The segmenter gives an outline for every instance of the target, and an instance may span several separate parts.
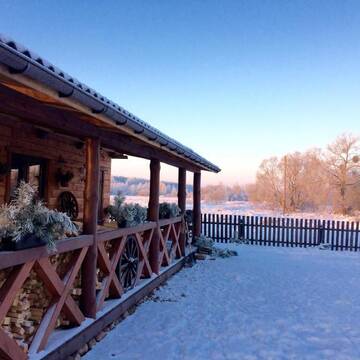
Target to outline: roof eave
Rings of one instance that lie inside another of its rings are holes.
[[[76,80],[45,60],[13,41],[0,35],[0,62],[6,65],[13,76],[17,76],[21,75],[32,79],[32,80],[50,88],[57,93],[59,98],[65,99],[68,101],[74,101],[86,107],[95,115],[101,115],[109,120],[116,126],[125,127],[131,130],[133,134],[155,144],[159,144],[177,156],[185,158],[203,170],[219,173],[220,168],[200,156],[191,150],[151,126],[137,117],[90,88]]]

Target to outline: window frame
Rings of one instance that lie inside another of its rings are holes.
[[[14,167],[14,158],[18,157],[18,160],[21,161],[21,158],[24,158],[23,170],[33,165],[40,165],[39,184],[39,190],[40,198],[46,202],[47,202],[48,198],[49,188],[48,174],[49,170],[49,159],[39,156],[22,152],[14,150],[8,151],[8,162],[10,165],[10,171],[7,177],[6,182],[6,186],[5,199],[8,203],[11,199],[11,171]],[[30,180],[29,179],[28,169],[25,170],[26,174],[26,181]]]

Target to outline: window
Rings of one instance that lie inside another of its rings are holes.
[[[46,160],[29,156],[17,154],[12,154],[11,161],[10,189],[10,198],[12,197],[14,191],[21,181],[25,181],[37,187],[40,198],[44,198],[45,194],[46,170]]]

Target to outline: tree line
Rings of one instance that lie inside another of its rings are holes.
[[[120,176],[112,176],[111,185],[111,195],[116,195],[120,193],[125,196],[149,196],[150,186],[150,181],[147,179],[139,178],[135,178]],[[171,197],[177,197],[177,190],[178,186],[176,182],[160,181],[160,195],[163,195]],[[192,194],[192,185],[187,185],[187,192]]]
[[[330,207],[335,212],[347,215],[360,209],[360,144],[359,137],[352,134],[342,134],[324,149],[313,149],[303,152],[295,152],[279,157],[273,157],[263,160],[258,169],[255,183],[247,186],[246,191],[250,201],[266,203],[274,208],[282,208],[285,212],[306,211],[310,210],[314,211]]]
[[[342,134],[324,149],[315,148],[302,152],[289,153],[280,157],[271,157],[262,161],[256,175],[256,181],[243,187],[237,184],[231,186],[222,184],[214,185],[209,185],[202,187],[202,199],[208,202],[217,202],[247,200],[257,203],[264,203],[274,209],[281,209],[286,213],[301,211],[317,211],[331,208],[335,212],[348,215],[360,210],[360,138],[352,134]],[[136,195],[149,196],[149,179],[129,178],[115,175],[112,179],[111,193],[114,195],[120,192],[125,195]],[[159,194],[173,197],[177,196],[177,183],[161,181]],[[192,197],[192,186],[187,184],[187,195]]]
[[[226,201],[236,201],[247,200],[248,198],[244,188],[237,184],[232,186],[221,184],[203,186],[201,192],[202,200],[207,201],[205,202],[220,203]]]

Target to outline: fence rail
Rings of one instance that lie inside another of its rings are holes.
[[[231,215],[223,215],[206,213],[202,215],[202,234],[211,237],[217,242],[228,242],[232,239],[243,240],[255,245],[272,246],[301,247],[317,246],[321,244],[327,245],[333,250],[339,250],[360,251],[360,235],[359,222],[338,221],[332,220],[303,219],[267,217]]]

